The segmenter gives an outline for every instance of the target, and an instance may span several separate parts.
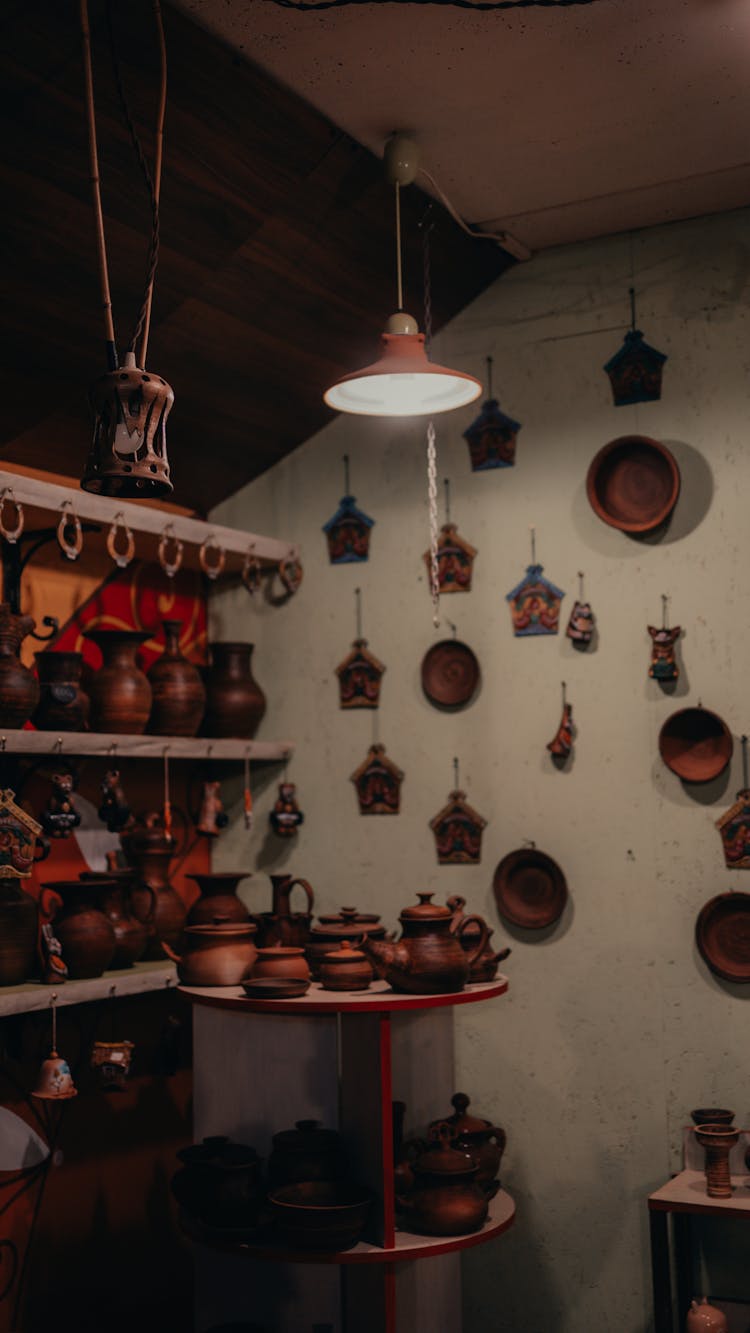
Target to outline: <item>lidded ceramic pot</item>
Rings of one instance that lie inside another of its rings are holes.
[[[385,937],[386,931],[378,915],[359,912],[355,907],[342,907],[339,913],[319,917],[319,923],[311,927],[306,948],[306,954],[314,980],[319,978],[320,974],[319,970],[322,959],[345,939],[352,941],[358,941],[365,937],[380,939]]]
[[[453,1146],[454,1135],[450,1126],[442,1123],[430,1129],[431,1144],[413,1163],[414,1187],[405,1195],[397,1195],[396,1202],[398,1210],[406,1215],[405,1224],[409,1230],[422,1234],[444,1236],[468,1234],[477,1230],[485,1223],[488,1210],[488,1199],[477,1182],[479,1169],[470,1155]]]
[[[454,1147],[469,1154],[478,1167],[477,1182],[483,1189],[488,1197],[493,1197],[499,1187],[497,1178],[503,1153],[506,1146],[506,1133],[502,1128],[494,1127],[490,1121],[468,1114],[470,1099],[464,1093],[455,1093],[451,1100],[455,1112],[445,1120],[455,1135]],[[442,1122],[434,1121],[430,1128],[436,1128]]]
[[[471,966],[481,955],[487,943],[488,927],[481,918],[466,916],[456,928],[452,909],[432,903],[432,893],[420,891],[418,904],[404,909],[399,916],[404,930],[399,941],[365,939],[361,947],[376,970],[395,990],[419,994],[460,992],[468,980]],[[480,936],[473,953],[465,953],[458,937],[469,924],[476,921],[480,924]]]
[[[183,953],[178,955],[166,940],[162,940],[162,951],[176,963],[180,982],[186,986],[205,987],[236,986],[249,977],[257,954],[254,939],[256,928],[255,922],[219,922],[186,927],[183,934]]]
[[[277,945],[258,949],[256,959],[253,965],[251,976],[253,980],[260,978],[282,978],[309,981],[310,972],[302,947]]]
[[[182,621],[174,619],[161,621],[165,638],[164,653],[149,667],[148,678],[152,692],[152,703],[148,729],[153,734],[191,737],[196,735],[203,717],[206,699],[206,693],[199,669],[183,655],[179,643]]]
[[[344,939],[339,948],[325,954],[320,961],[320,978],[323,988],[327,990],[341,992],[363,991],[369,988],[373,978],[372,968],[364,953],[354,947],[350,941]]]
[[[324,1128],[315,1120],[299,1120],[295,1128],[274,1134],[272,1141],[273,1147],[268,1163],[268,1180],[272,1187],[300,1182],[340,1180],[346,1173],[347,1163],[340,1135],[336,1131]]]
[[[237,896],[237,889],[240,882],[249,876],[248,872],[191,873],[186,877],[195,881],[200,889],[200,897],[192,904],[187,916],[187,925],[195,925],[209,923],[217,919],[229,921],[245,921],[249,919],[249,914],[244,904]]]
[[[39,700],[39,684],[32,672],[21,663],[19,655],[21,643],[35,628],[35,620],[30,616],[15,615],[12,611],[9,603],[0,603],[0,727],[11,729],[21,728],[34,712]]]
[[[139,646],[150,637],[148,632],[110,629],[97,629],[85,632],[85,637],[96,644],[102,653],[103,662],[99,670],[91,673],[88,686],[91,704],[91,725],[93,730],[106,733],[127,734],[143,734],[150,715],[152,697],[150,682],[138,665],[136,656]]]
[[[254,644],[242,642],[214,642],[209,644],[210,664],[206,676],[206,706],[202,730],[205,735],[219,738],[228,737],[252,739],[266,711],[266,697],[252,675],[251,662]]]
[[[260,1159],[251,1146],[234,1143],[222,1136],[213,1136],[179,1151],[177,1155],[184,1165],[172,1179],[171,1189],[180,1206],[209,1226],[234,1228],[251,1227],[257,1222],[257,1215],[263,1200]]]
[[[85,731],[88,727],[90,705],[89,696],[82,690],[81,681],[83,658],[80,652],[47,650],[35,654],[40,693],[39,703],[33,715],[34,726],[39,730],[72,731]]]
[[[728,1327],[727,1319],[723,1312],[708,1303],[707,1298],[703,1297],[699,1304],[695,1299],[691,1303],[686,1322],[686,1333],[727,1333]]]

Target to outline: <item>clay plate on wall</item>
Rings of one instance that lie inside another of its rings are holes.
[[[588,499],[595,512],[605,523],[627,533],[641,534],[653,531],[666,521],[676,505],[680,490],[680,475],[678,466],[671,452],[661,443],[648,437],[633,435],[619,438],[604,446],[596,455],[589,468],[586,485]]]
[[[733,751],[733,741],[731,733],[722,719],[710,710],[702,708],[686,708],[672,714],[664,723],[659,734],[659,752],[665,765],[685,782],[706,782],[718,777],[730,762]]]
[[[750,894],[743,892],[726,892],[708,901],[701,910],[696,923],[696,942],[700,953],[710,970],[723,979],[739,983],[750,983]]]
[[[493,888],[498,912],[503,919],[518,927],[535,930],[554,924],[562,914],[568,895],[566,880],[561,869],[550,856],[534,848],[522,848],[508,854],[498,865],[493,880]]]
[[[421,667],[421,675],[423,690],[429,702],[436,707],[446,709],[458,709],[468,704],[474,696],[480,681],[480,669],[478,660],[472,650],[465,644],[456,640],[441,640],[428,650],[423,659]]]

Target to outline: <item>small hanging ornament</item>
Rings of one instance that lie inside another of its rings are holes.
[[[438,864],[479,864],[481,859],[481,845],[482,833],[487,824],[486,820],[466,802],[466,793],[459,789],[459,759],[453,758],[454,788],[449,795],[448,802],[430,822],[430,828],[435,836]]]
[[[163,809],[162,818],[164,833],[167,840],[172,842],[172,811],[170,793],[169,764],[169,747],[165,746],[163,754],[163,783],[164,787],[163,800]]]
[[[250,764],[248,751],[246,749],[244,757],[244,773],[243,804],[244,822],[246,831],[251,833],[254,823],[254,818],[253,801],[250,777]]]
[[[120,781],[120,770],[111,769],[106,771],[101,786],[101,803],[98,810],[98,816],[110,832],[120,832],[127,827],[132,818],[132,813],[125,797],[125,793]]]
[[[558,633],[561,603],[565,593],[543,577],[543,566],[536,563],[536,552],[535,529],[531,527],[531,552],[532,562],[527,568],[525,577],[505,596],[510,608],[514,633],[516,637],[532,636]]]
[[[648,672],[649,678],[655,679],[661,683],[675,682],[679,676],[679,668],[675,656],[675,645],[681,633],[681,626],[667,627],[667,609],[668,597],[662,594],[662,627],[658,628],[649,625],[647,629],[652,641],[651,650],[651,659]]]
[[[287,838],[294,837],[304,821],[304,815],[299,809],[296,798],[296,785],[286,779],[279,784],[277,799],[270,813],[269,818],[272,830],[277,836]]]
[[[437,547],[437,568],[438,588],[440,593],[466,592],[470,591],[473,571],[473,563],[478,550],[460,536],[456,524],[450,520],[450,487],[449,478],[444,478],[446,521],[441,529]],[[424,553],[424,560],[429,574],[432,567],[432,549]]]
[[[365,760],[350,777],[356,788],[360,814],[367,815],[394,815],[399,813],[401,786],[405,774],[386,756],[384,745],[379,743],[371,745]]]
[[[750,783],[748,779],[748,736],[741,736],[742,753],[743,787],[737,793],[735,802],[716,823],[722,841],[726,867],[732,869],[750,869]]]
[[[554,758],[564,761],[571,755],[573,747],[573,732],[572,705],[567,702],[566,695],[566,684],[562,681],[562,717],[557,731],[552,741],[547,744],[547,749]]]
[[[339,681],[340,707],[344,709],[366,708],[373,709],[378,708],[382,677],[386,668],[368,649],[367,640],[362,637],[361,591],[358,587],[355,591],[356,613],[356,628],[357,636],[352,645],[352,650],[335,669]]]
[[[92,1047],[90,1059],[91,1068],[97,1073],[102,1091],[121,1091],[125,1089],[131,1068],[134,1043],[128,1040],[113,1040],[111,1041],[95,1041]]]
[[[0,790],[0,879],[11,878],[27,878],[31,876],[36,854],[37,843],[42,833],[42,826],[15,802],[15,793],[10,789]]]
[[[65,1100],[75,1097],[77,1093],[70,1068],[66,1060],[57,1053],[57,1023],[56,1014],[57,994],[53,992],[50,998],[50,1003],[52,1014],[52,1040],[50,1053],[47,1059],[43,1061],[36,1083],[31,1095],[37,1099],[53,1101]]]
[[[41,968],[41,979],[44,984],[60,984],[68,978],[68,969],[62,956],[62,947],[54,932],[52,921],[41,923],[39,935],[39,952]]]
[[[469,448],[472,471],[478,471],[511,467],[515,462],[517,435],[522,425],[502,412],[497,399],[492,396],[492,370],[493,358],[488,355],[486,359],[488,398],[483,404],[479,414],[463,434]]]
[[[622,346],[605,365],[604,369],[610,380],[614,405],[619,406],[659,400],[661,396],[662,370],[667,357],[643,341],[643,335],[636,327],[635,302],[635,290],[631,287],[629,291],[631,306],[631,329],[625,336]]]
[[[199,815],[196,826],[198,832],[209,837],[216,837],[228,822],[228,817],[225,811],[221,795],[221,783],[217,780],[205,780],[202,785],[202,795]]]
[[[349,493],[349,456],[344,454],[345,493],[335,514],[322,526],[327,539],[330,564],[337,564],[363,562],[368,560],[371,530],[375,521],[357,508],[354,496]]]
[[[579,593],[578,598],[574,603],[566,629],[566,636],[571,639],[574,648],[584,652],[591,642],[595,625],[595,618],[590,604],[584,600],[583,573],[579,571],[578,575],[579,583]]]
[[[81,817],[75,807],[72,796],[74,781],[72,773],[53,773],[51,777],[52,791],[41,814],[42,829],[50,837],[56,839],[66,839],[81,822]]]

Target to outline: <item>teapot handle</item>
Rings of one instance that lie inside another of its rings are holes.
[[[467,961],[469,968],[476,962],[486,947],[489,937],[489,928],[485,920],[480,916],[476,914],[471,914],[463,918],[460,922],[457,929],[456,934],[460,936],[464,931],[467,925],[475,922],[480,924],[480,936],[479,941],[475,949],[471,953],[467,955]]]
[[[314,892],[309,882],[305,878],[298,877],[291,880],[288,892],[291,899],[291,893],[294,887],[298,885],[302,888],[306,895],[308,903],[309,912],[312,913],[314,901]]]
[[[179,966],[182,962],[182,957],[176,954],[176,953],[171,947],[166,940],[161,940],[160,942],[162,950],[169,959]]]

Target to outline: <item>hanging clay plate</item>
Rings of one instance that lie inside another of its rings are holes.
[[[673,455],[662,443],[648,437],[633,435],[618,438],[605,446],[596,455],[589,468],[586,484],[588,499],[595,512],[605,523],[627,533],[640,534],[650,532],[662,525],[674,510],[680,491],[680,472]]]
[[[550,856],[532,847],[527,847],[511,852],[498,864],[493,880],[493,889],[498,911],[503,919],[518,927],[535,930],[552,925],[561,917],[568,895],[567,884],[561,869]]]
[[[728,892],[714,897],[703,906],[696,922],[696,943],[702,957],[712,972],[726,980],[741,983],[750,983],[750,894],[743,892]]]
[[[732,735],[723,720],[716,714],[706,708],[686,708],[672,714],[662,726],[659,737],[659,752],[665,765],[685,782],[707,782],[719,776],[730,762],[733,751]]]
[[[468,705],[475,695],[480,682],[480,669],[478,660],[472,650],[460,641],[451,639],[440,641],[431,647],[424,656],[421,667],[421,675],[423,690],[429,702],[438,708],[452,710]]]

